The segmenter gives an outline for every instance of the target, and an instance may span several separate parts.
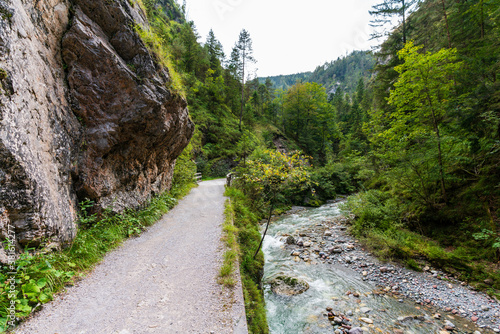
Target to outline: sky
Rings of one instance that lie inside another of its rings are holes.
[[[253,44],[254,57],[257,61],[254,70],[257,76],[262,77],[312,71],[318,66],[346,55],[354,50],[368,50],[376,42],[368,41],[371,31],[369,9],[381,0],[222,0],[186,0],[187,10],[187,18],[195,23],[201,42],[204,43],[210,29],[214,31],[215,36],[222,43],[227,58],[238,39],[241,30],[246,29],[250,34]]]

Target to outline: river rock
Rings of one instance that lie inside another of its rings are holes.
[[[351,328],[348,333],[351,334],[362,334],[365,332],[359,327],[353,327],[355,328]]]
[[[329,249],[329,252],[332,254],[339,254],[343,252],[343,249],[342,248],[337,246],[338,247],[333,247]]]
[[[270,279],[268,282],[271,286],[271,289],[275,294],[285,296],[292,296],[300,294],[308,290],[310,285],[302,279],[298,278],[290,277],[283,274],[278,274]]]
[[[372,319],[361,317],[363,318],[359,318],[359,320],[367,324],[373,324],[373,320]]]
[[[286,239],[286,244],[290,245],[294,245],[296,242],[295,238],[292,236],[288,236]]]
[[[343,321],[341,317],[334,317],[333,320],[333,322],[340,325],[341,323],[342,325],[342,321]]]
[[[448,327],[454,329],[456,327],[451,321],[447,320],[445,320],[444,323],[445,327]]]
[[[484,283],[490,286],[492,286],[494,283],[493,279],[489,278],[488,278],[484,280]]]
[[[370,312],[371,311],[372,311],[370,308],[366,307],[361,307],[360,309],[361,313],[365,313],[366,314]]]

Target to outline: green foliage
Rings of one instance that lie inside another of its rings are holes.
[[[396,31],[401,33],[403,43],[407,43],[408,27],[406,20],[410,12],[415,9],[415,7],[419,2],[419,0],[383,0],[382,2],[373,6],[370,14],[374,16],[374,18],[371,22],[371,26],[382,28],[382,31],[375,32],[372,36],[372,38],[379,38],[387,35],[387,25],[392,24],[394,20],[393,17],[395,16],[399,19],[396,21],[402,23],[400,27]]]
[[[295,140],[305,152],[312,155],[315,160],[325,161],[327,148],[330,144],[332,140],[338,137],[337,127],[334,123],[333,110],[332,106],[328,103],[328,99],[326,91],[322,86],[316,83],[297,83],[286,92],[283,98],[283,109],[281,117],[281,121],[284,133]]]
[[[193,160],[192,155],[192,144],[190,143],[184,150],[180,156],[176,160],[172,184],[171,194],[176,197],[181,197],[185,196],[192,186],[197,170],[196,164]]]
[[[473,238],[477,241],[482,241],[487,245],[498,251],[499,249],[500,251],[500,238],[499,234],[493,231],[487,229],[483,229],[481,230],[483,231],[472,234]]]
[[[309,78],[313,72],[304,72],[300,73],[288,75],[284,75],[272,76],[264,78],[259,78],[259,82],[263,83],[267,80],[269,80],[275,89],[279,89],[286,90],[297,83],[302,82],[309,82]]]
[[[334,61],[328,62],[321,66],[318,66],[312,74],[307,78],[306,82],[314,82],[322,85],[330,92],[340,90],[351,95],[355,93],[357,84],[360,80],[367,81],[373,76],[371,72],[375,64],[375,59],[371,51],[354,51],[344,57],[340,57]]]
[[[304,192],[311,188],[312,184],[310,180],[310,176],[308,164],[308,158],[303,156],[297,152],[290,156],[277,151],[267,150],[256,151],[249,161],[242,167],[238,171],[238,178],[237,182],[245,191],[250,197],[268,203],[273,207],[279,203],[285,203],[295,194]]]
[[[259,252],[258,256],[254,258],[254,253],[258,246],[261,236],[259,229],[259,220],[261,214],[253,201],[240,190],[232,187],[226,189],[225,195],[231,198],[229,204],[234,218],[234,224],[238,231],[238,242],[240,250],[240,271],[242,278],[243,289],[248,328],[250,333],[268,333],[265,304],[263,293],[260,288],[264,265],[264,257],[262,252]]]
[[[314,182],[317,195],[322,199],[326,200],[335,198],[337,194],[341,194],[345,195],[353,192],[356,190],[355,183],[353,176],[346,167],[346,164],[342,163],[330,163],[325,166],[316,168],[312,172],[311,177],[313,182]]]
[[[219,283],[231,288],[236,284],[235,275],[236,266],[240,254],[238,242],[238,228],[235,227],[235,216],[233,208],[229,199],[225,203],[225,218],[223,226],[223,234],[224,232],[223,240],[226,246],[226,250],[224,254],[224,260],[219,272]]]
[[[402,226],[401,216],[402,210],[401,205],[391,194],[377,190],[370,190],[349,197],[347,201],[341,208],[346,212],[350,212],[355,215],[356,218],[354,222],[353,228],[357,234],[362,234],[373,229],[383,231]]]
[[[135,30],[141,38],[151,53],[152,51],[160,65],[167,69],[170,75],[170,79],[169,83],[171,88],[182,96],[186,95],[180,74],[175,69],[173,65],[169,50],[165,40],[161,38],[159,34],[156,33],[154,24],[152,28],[136,25]],[[160,26],[167,24],[160,21],[156,21],[164,23]]]
[[[12,21],[13,11],[9,9],[4,7],[5,6],[0,6],[0,19],[5,20],[7,20],[10,24]]]
[[[7,71],[2,68],[0,68],[0,93],[2,93],[1,90],[7,91],[7,90],[4,84],[5,79],[9,78],[8,77],[8,75]]]
[[[367,81],[372,76],[371,71],[375,64],[375,59],[372,53],[367,51],[354,51],[348,55],[337,59],[319,66],[312,72],[307,72],[288,75],[282,75],[263,78],[259,78],[260,83],[264,83],[268,79],[275,89],[287,90],[294,85],[298,83],[317,83],[325,87],[328,92],[339,90],[346,92],[350,94],[354,93],[356,89],[356,85],[360,79]]]

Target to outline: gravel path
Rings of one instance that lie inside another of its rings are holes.
[[[223,248],[221,240],[224,205],[224,180],[204,181],[157,223],[139,237],[129,240],[121,247],[107,256],[91,275],[48,304],[30,320],[21,325],[14,333],[45,334],[82,334],[183,333],[247,333],[242,294],[240,284],[233,291],[217,284],[217,276],[222,260]]]

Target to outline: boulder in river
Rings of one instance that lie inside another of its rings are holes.
[[[288,236],[286,239],[286,244],[290,245],[294,245],[296,242],[295,238],[292,236]]]
[[[271,285],[271,289],[275,294],[285,296],[292,296],[300,294],[308,290],[310,285],[302,279],[298,278],[290,277],[283,274],[277,274],[267,282]]]

